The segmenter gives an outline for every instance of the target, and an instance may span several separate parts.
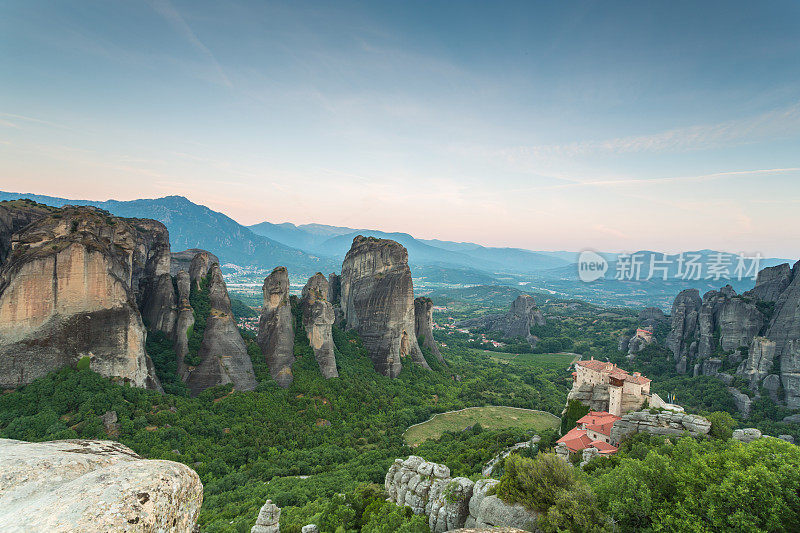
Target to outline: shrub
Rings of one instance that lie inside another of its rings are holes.
[[[730,414],[726,412],[719,411],[708,414],[707,418],[711,422],[710,435],[714,438],[728,440],[732,435],[733,428],[736,424],[736,422]]]
[[[517,455],[510,455],[505,462],[505,473],[501,478],[496,491],[498,497],[509,504],[520,503],[531,511],[546,512],[556,501],[559,491],[572,489],[576,482],[574,468],[553,454],[539,454],[533,460]]]

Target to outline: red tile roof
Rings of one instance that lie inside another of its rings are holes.
[[[614,366],[610,363],[597,360],[591,359],[587,361],[577,361],[576,364],[589,369],[599,371],[603,371],[608,370]]]
[[[591,447],[597,448],[600,453],[609,455],[615,453],[618,449],[618,448],[610,444],[603,441],[592,441],[590,444]]]
[[[562,443],[573,453],[578,452],[590,447],[596,447],[601,454],[612,454],[617,451],[617,447],[603,441],[590,439],[587,434],[586,430],[580,429],[576,427],[571,430],[557,441],[557,443]]]
[[[607,373],[611,377],[639,385],[643,385],[651,382],[651,380],[637,373],[633,374],[633,375],[611,363],[592,359],[585,361],[577,361],[576,365],[592,370]]]
[[[590,412],[586,415],[577,421],[577,423],[583,425],[588,430],[594,431],[601,434],[609,436],[610,434],[611,428],[615,422],[622,418],[604,411],[599,412]]]
[[[586,433],[587,432],[576,427],[571,430],[557,441],[557,443],[563,443],[572,452],[576,452],[589,447],[591,440]]]

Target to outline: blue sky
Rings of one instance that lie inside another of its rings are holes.
[[[322,223],[408,232],[418,236],[540,249],[677,250],[712,248],[795,257],[800,246],[800,2],[435,2],[293,3],[169,1],[35,2],[5,1],[0,23],[0,189],[93,199],[126,199],[181,194],[249,224],[264,220]]]

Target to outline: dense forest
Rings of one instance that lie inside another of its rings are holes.
[[[491,430],[477,425],[410,448],[403,439],[405,429],[438,413],[470,406],[501,405],[538,409],[561,415],[571,381],[568,369],[498,361],[472,348],[464,336],[436,331],[437,340],[445,342],[446,369],[431,358],[433,373],[407,363],[398,379],[389,379],[375,372],[357,334],[333,328],[340,378],[322,379],[300,320],[296,320],[294,382],[289,389],[280,389],[270,377],[264,358],[251,334],[243,332],[259,383],[255,392],[233,392],[223,385],[191,398],[175,374],[174,353],[164,337],[151,334],[147,345],[167,394],[135,388],[101,377],[82,366],[62,369],[16,391],[0,395],[0,437],[33,441],[74,438],[113,438],[129,446],[142,456],[183,462],[198,471],[206,491],[198,525],[206,532],[248,531],[267,497],[282,508],[282,532],[299,532],[302,525],[315,522],[325,531],[426,532],[427,520],[385,501],[382,484],[392,460],[413,454],[448,465],[454,474],[479,479],[482,466],[506,446],[529,439],[532,432],[521,429]],[[553,339],[586,356],[611,359],[654,378],[653,390],[673,394],[692,412],[712,413],[715,431],[713,440],[632,438],[613,459],[594,461],[584,470],[562,468],[544,457],[558,435],[544,431],[540,444],[499,463],[493,475],[502,476],[501,495],[543,513],[542,528],[552,531],[598,531],[617,528],[626,531],[666,531],[694,523],[694,530],[792,530],[800,513],[796,490],[800,459],[794,446],[771,440],[745,446],[728,440],[731,428],[743,425],[723,385],[714,379],[675,375],[659,346],[651,346],[630,363],[617,352],[618,336],[635,326],[633,314],[610,311],[599,317],[583,307],[565,303],[563,314],[548,316],[548,325],[534,331],[542,340]],[[748,423],[775,435],[784,409],[761,399]],[[764,499],[764,506],[751,510],[732,511],[736,498]],[[100,417],[108,411],[116,411],[119,423],[107,429]],[[531,479],[550,487],[544,496],[530,488]],[[192,298],[202,304],[203,286]],[[580,414],[568,411],[570,420]]]
[[[566,396],[566,370],[509,369],[464,349],[453,348],[447,352],[449,367],[430,372],[408,363],[398,379],[389,379],[375,372],[356,334],[333,329],[340,379],[323,380],[300,320],[296,329],[294,383],[284,391],[271,379],[262,354],[251,335],[244,334],[260,386],[255,391],[232,393],[229,387],[216,387],[190,399],[177,384],[165,395],[105,380],[88,369],[65,368],[14,392],[0,396],[0,437],[34,441],[76,438],[112,438],[126,444],[144,457],[182,461],[200,474],[206,492],[199,522],[204,531],[249,531],[262,504],[268,497],[285,510],[286,531],[293,531],[290,525],[336,494],[353,492],[363,483],[381,484],[392,460],[413,453],[401,437],[406,428],[437,413],[465,407],[492,404],[540,409],[559,415]],[[479,455],[459,459],[473,471],[517,436],[486,430]],[[119,421],[114,433],[109,435],[100,418],[106,411],[116,411]],[[174,369],[160,363],[162,380]],[[455,457],[458,453],[442,451],[442,458]],[[391,519],[415,520],[402,514]]]

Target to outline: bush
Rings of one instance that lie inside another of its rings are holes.
[[[736,424],[736,422],[730,414],[726,412],[717,411],[706,416],[711,423],[710,434],[713,438],[728,440],[732,435],[733,429]]]
[[[574,470],[571,466],[553,454],[539,454],[533,460],[517,455],[510,455],[505,462],[505,473],[501,478],[496,490],[497,497],[510,504],[520,503],[531,511],[546,512],[555,502],[559,491],[568,490],[574,486],[576,481]]]

